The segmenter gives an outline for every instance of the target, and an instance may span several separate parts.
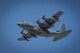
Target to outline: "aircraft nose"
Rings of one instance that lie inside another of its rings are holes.
[[[19,23],[16,25],[20,26],[22,24]]]
[[[19,23],[16,25],[21,25]]]
[[[18,23],[17,25],[19,26],[22,25]]]
[[[23,22],[18,22],[17,25],[20,26],[21,26]]]

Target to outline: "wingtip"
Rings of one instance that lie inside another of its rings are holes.
[[[19,38],[16,40],[23,41],[23,38]]]
[[[57,11],[62,14],[63,14],[63,11]]]

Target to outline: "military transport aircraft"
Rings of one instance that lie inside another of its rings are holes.
[[[54,32],[50,32],[48,29],[54,25],[54,22],[55,24],[57,20],[58,21],[60,16],[63,12],[62,11],[58,11],[57,13],[50,18],[49,19],[45,18],[45,16],[42,17],[43,20],[46,20],[42,23],[38,21],[40,20],[37,20],[36,23],[38,23],[39,27],[32,25],[31,24],[24,21],[19,22],[17,25],[21,28],[22,28],[21,34],[23,35],[19,38],[17,39],[20,41],[25,40],[29,41],[29,39],[34,37],[37,38],[38,36],[49,37],[54,37],[53,40],[54,41],[56,41],[65,37],[73,30],[65,30],[65,25],[63,24],[61,24],[60,29],[59,27],[58,31]]]

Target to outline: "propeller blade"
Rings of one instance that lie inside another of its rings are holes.
[[[39,23],[39,19],[35,22],[38,23]]]
[[[45,19],[45,15],[43,15],[42,19]]]
[[[23,30],[22,29],[21,34],[23,34]]]

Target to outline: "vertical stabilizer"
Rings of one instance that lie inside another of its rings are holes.
[[[60,33],[65,31],[65,25],[63,24],[62,23],[58,30],[59,33],[60,31]]]

